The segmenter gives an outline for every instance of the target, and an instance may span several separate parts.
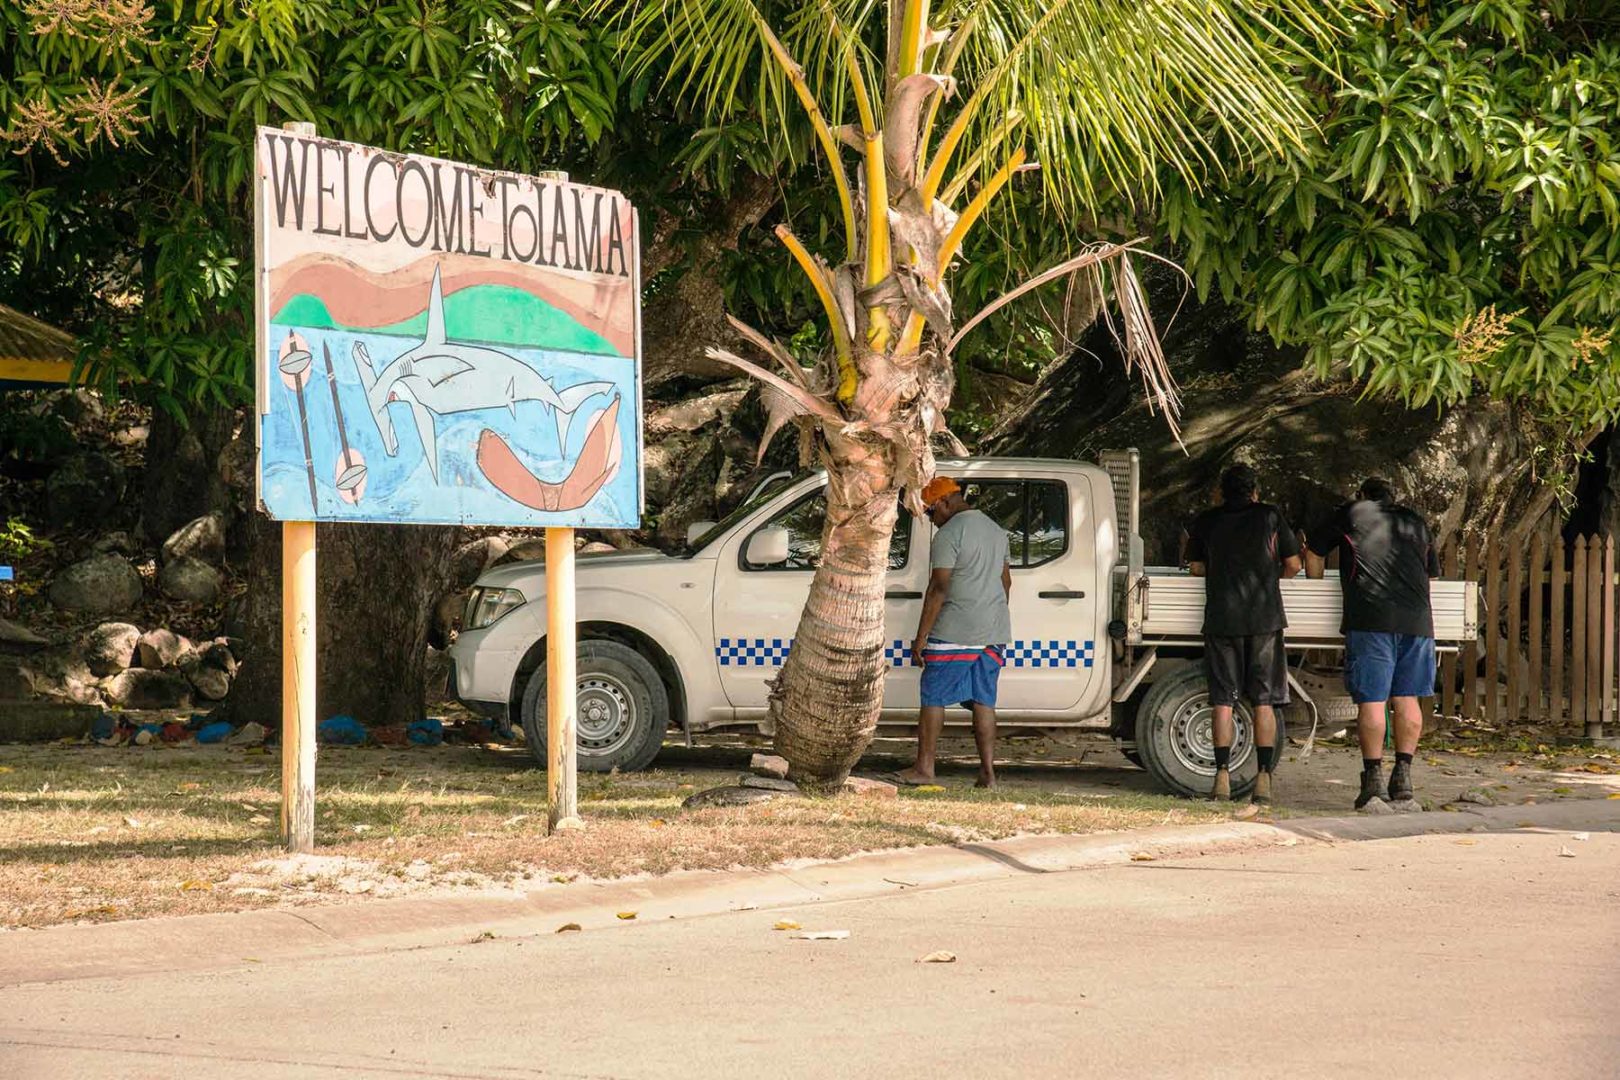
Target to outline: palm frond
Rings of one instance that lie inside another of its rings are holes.
[[[1149,194],[1160,169],[1171,168],[1193,183],[1253,158],[1295,147],[1313,124],[1291,72],[1318,63],[1313,53],[1326,52],[1355,4],[1350,0],[1207,0],[1198,3],[1170,0],[960,0],[938,14],[971,26],[956,75],[973,94],[962,107],[971,114],[966,146],[976,146],[1018,109],[1026,115],[1024,132],[1051,198],[1068,209],[1093,209],[1112,197]]]

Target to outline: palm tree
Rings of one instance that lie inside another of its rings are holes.
[[[744,107],[779,137],[807,119],[842,212],[844,241],[830,260],[812,252],[785,223],[775,232],[805,274],[827,317],[830,348],[808,369],[768,335],[732,320],[770,368],[714,347],[709,353],[766,383],[775,428],[787,419],[808,433],[829,477],[822,554],[793,645],[769,699],[777,746],[801,788],[814,792],[839,788],[875,732],[882,698],[886,555],[901,501],[920,513],[918,492],[934,472],[934,441],[963,452],[944,424],[954,385],[953,348],[988,312],[1046,281],[1076,276],[1099,303],[1112,299],[1124,355],[1175,430],[1179,402],[1130,258],[1136,245],[1092,242],[957,326],[948,281],[964,240],[1016,174],[1039,167],[1041,191],[1057,220],[1073,220],[1126,191],[1150,196],[1154,175],[1171,168],[1192,180],[1250,156],[1296,147],[1312,124],[1290,74],[1331,43],[1340,16],[1322,0],[898,0],[596,0],[600,13],[613,19],[639,72],[659,71],[682,100],[722,124]]]

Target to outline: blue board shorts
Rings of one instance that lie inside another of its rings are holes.
[[[1348,631],[1346,635],[1345,686],[1353,701],[1358,704],[1383,702],[1395,697],[1430,697],[1435,695],[1436,669],[1435,638],[1388,632]]]
[[[996,706],[999,675],[1005,662],[1001,645],[965,646],[929,638],[923,656],[925,663],[921,676],[921,704],[926,707],[947,707],[959,705],[967,709],[976,704],[992,708]]]

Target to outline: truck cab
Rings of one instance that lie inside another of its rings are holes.
[[[785,661],[819,559],[825,508],[825,473],[814,472],[766,485],[723,521],[702,529],[679,552],[630,552],[580,556],[577,567],[580,768],[637,768],[648,764],[671,724],[689,736],[725,728],[768,732],[767,687]],[[1014,632],[1001,682],[999,716],[1004,724],[1028,727],[1109,726],[1111,692],[1107,641],[1112,573],[1120,551],[1112,480],[1096,465],[1070,461],[1002,458],[941,461],[937,471],[959,480],[969,501],[1008,530],[1013,583],[1010,599]],[[544,748],[544,567],[524,562],[488,572],[477,582],[452,653],[456,695],[472,707],[523,722],[531,745]],[[891,541],[887,585],[885,722],[912,723],[919,705],[919,669],[910,666],[910,651],[929,574],[933,527],[902,509]],[[946,721],[965,724],[969,716],[961,710]]]

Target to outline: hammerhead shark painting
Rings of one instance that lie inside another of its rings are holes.
[[[396,456],[399,446],[388,407],[394,402],[409,404],[434,480],[439,481],[435,416],[504,407],[515,416],[518,401],[539,401],[553,415],[561,452],[566,453],[568,433],[575,413],[589,398],[616,390],[612,382],[590,382],[557,389],[551,381],[514,356],[485,346],[447,341],[439,269],[434,268],[424,340],[394,359],[379,374],[365,345],[357,340],[353,347],[353,358],[387,455]]]

